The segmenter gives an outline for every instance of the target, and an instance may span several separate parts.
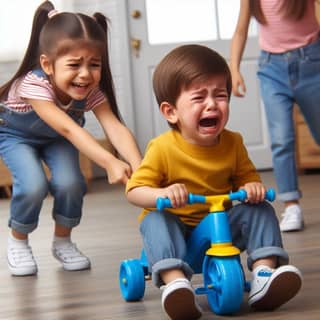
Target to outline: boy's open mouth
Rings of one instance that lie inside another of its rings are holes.
[[[213,127],[217,125],[218,121],[218,119],[216,118],[204,118],[200,120],[199,125],[202,127]]]

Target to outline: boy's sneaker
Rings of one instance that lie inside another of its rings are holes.
[[[201,318],[202,313],[200,308],[196,302],[194,291],[191,285],[189,280],[183,278],[179,278],[160,288],[163,290],[162,297],[162,306],[168,317],[173,320],[192,320]]]
[[[17,276],[24,276],[35,275],[38,270],[36,262],[33,256],[32,250],[30,246],[29,246],[27,242],[20,241],[18,240],[16,241],[9,238],[7,250],[7,261],[9,269],[12,275]]]
[[[303,230],[302,229],[304,228],[304,224],[301,207],[298,205],[291,205],[286,208],[284,213],[282,215],[282,220],[280,223],[280,229],[282,232]]]
[[[301,288],[302,280],[302,276],[300,272],[296,267],[289,265],[285,265],[275,269],[264,266],[259,266],[253,271],[254,277],[251,283],[251,289],[249,294],[248,303],[252,308],[259,310],[273,310],[285,303],[295,296]]]
[[[89,269],[91,264],[89,258],[82,254],[75,244],[71,242],[61,244],[57,245],[53,243],[52,251],[53,255],[57,260],[61,262],[64,269],[70,271],[75,271],[80,270]]]

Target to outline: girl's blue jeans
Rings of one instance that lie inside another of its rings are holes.
[[[178,216],[167,212],[152,211],[145,216],[141,223],[140,228],[143,242],[143,246],[148,262],[149,268],[152,273],[152,278],[156,286],[159,287],[164,284],[160,275],[162,271],[173,269],[179,269],[183,271],[187,278],[191,278],[193,271],[190,265],[184,260],[187,252],[187,240],[192,228],[182,223]],[[239,204],[230,209],[228,213],[233,244],[242,251],[246,251],[248,256],[247,261],[248,267],[251,271],[253,263],[257,260],[273,256],[278,257],[278,264],[280,265],[288,263],[288,256],[283,248],[279,224],[273,208],[268,202],[253,205],[249,204]]]
[[[13,179],[13,189],[10,212],[9,227],[21,233],[27,234],[33,231],[37,226],[43,201],[49,192],[53,195],[53,219],[59,224],[71,228],[79,224],[82,213],[83,198],[86,191],[86,184],[79,165],[79,153],[73,145],[50,128],[32,112],[27,114],[17,114],[0,105],[0,155],[11,172]],[[43,168],[42,161],[49,167],[51,177],[48,179]]]
[[[302,113],[313,137],[316,143],[320,145],[320,40],[319,40],[307,46],[281,54],[272,54],[261,50],[259,61],[259,68],[257,74],[260,80],[261,93],[265,108],[271,142],[274,173],[278,189],[278,193],[277,198],[282,201],[298,200],[302,195],[299,189],[296,166],[295,143],[295,133],[293,115],[293,111],[294,103],[296,102]]]

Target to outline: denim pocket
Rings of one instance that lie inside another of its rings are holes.
[[[312,63],[320,63],[320,49],[318,53],[312,53],[306,56],[305,55],[305,60]]]
[[[311,79],[315,79],[315,81],[318,81],[318,76],[317,76],[320,72],[320,50],[317,50],[318,52],[315,50],[311,50],[313,51],[306,55],[304,60],[301,60],[301,71],[303,78],[309,77]]]
[[[38,136],[41,136],[53,138],[58,136],[59,134],[47,124],[40,118],[38,118],[38,119],[31,123],[29,127],[30,132],[33,133]]]
[[[315,63],[320,62],[320,38],[319,40],[312,44],[311,44],[305,48],[304,52],[306,61],[315,62]]]
[[[266,65],[267,64],[269,59],[268,59],[267,55],[263,54],[258,58],[258,67],[260,68]]]
[[[17,134],[21,133],[36,137],[53,138],[59,136],[57,132],[49,126],[33,111],[25,113],[21,113],[6,109],[6,111],[2,114],[1,118],[5,121],[5,125],[11,133],[17,133]]]

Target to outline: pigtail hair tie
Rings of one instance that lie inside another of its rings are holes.
[[[52,10],[48,12],[48,18],[50,19],[59,13],[59,11],[55,9],[52,9]]]

